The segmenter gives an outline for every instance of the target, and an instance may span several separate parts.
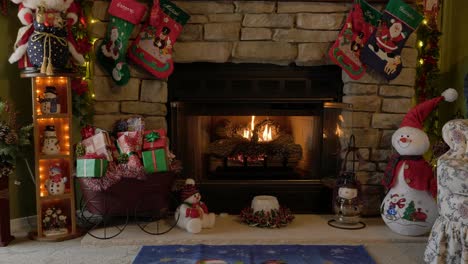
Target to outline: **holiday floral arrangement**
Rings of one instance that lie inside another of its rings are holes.
[[[67,216],[63,214],[63,211],[59,208],[51,207],[53,208],[47,208],[47,209],[44,213],[42,221],[45,234],[46,233],[55,233],[53,234],[67,232]]]
[[[31,144],[30,137],[33,126],[32,124],[21,127],[17,124],[17,114],[14,109],[13,105],[0,99],[0,178],[8,176],[14,171],[17,157],[21,154],[24,147]]]
[[[163,172],[172,171],[179,172],[182,168],[179,162],[175,160],[175,156],[169,151],[167,143],[166,132],[164,129],[145,130],[145,125],[144,120],[140,117],[136,117],[123,120],[117,121],[111,133],[91,126],[86,126],[81,130],[82,140],[76,147],[77,165],[77,177],[82,178],[81,182],[88,188],[94,191],[105,191],[125,177],[140,180],[146,180],[149,174]]]
[[[273,209],[269,211],[259,210],[261,211],[256,211],[251,207],[247,207],[242,210],[240,214],[241,221],[251,226],[266,228],[280,228],[286,226],[293,221],[294,217],[289,209],[284,207],[280,207],[279,209]]]

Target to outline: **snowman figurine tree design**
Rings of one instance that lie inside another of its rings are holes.
[[[430,147],[429,139],[427,135],[423,130],[423,121],[442,100],[452,102],[456,100],[458,96],[456,90],[449,88],[442,93],[442,96],[428,100],[416,106],[406,114],[398,130],[396,130],[392,136],[392,145],[398,154],[392,156],[388,163],[382,183],[388,190],[381,206],[381,214],[384,221],[391,230],[402,235],[417,236],[422,235],[430,231],[438,214],[437,206],[434,198],[437,192],[437,183],[431,166],[422,156]]]

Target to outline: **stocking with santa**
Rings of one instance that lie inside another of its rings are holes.
[[[422,20],[423,16],[407,4],[401,0],[390,0],[384,11],[380,24],[370,38],[368,42],[361,52],[361,61],[381,74],[388,80],[394,80],[400,73],[402,68],[401,51],[409,36],[418,26]]]

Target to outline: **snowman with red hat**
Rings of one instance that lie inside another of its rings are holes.
[[[181,228],[185,229],[191,233],[197,233],[201,232],[202,228],[210,228],[214,227],[215,223],[215,214],[208,211],[206,204],[201,201],[201,196],[196,186],[194,180],[189,178],[186,181],[184,186],[181,191],[180,196],[183,202],[177,209],[175,215],[175,219],[178,220],[177,225]]]
[[[382,183],[388,190],[381,206],[381,214],[384,221],[391,230],[397,233],[404,235],[415,236],[422,235],[430,231],[432,226],[438,215],[437,205],[435,199],[437,192],[437,183],[431,166],[422,156],[430,147],[429,139],[427,135],[423,130],[423,124],[424,120],[436,107],[443,100],[450,102],[456,101],[458,95],[455,89],[449,88],[442,93],[442,96],[428,100],[412,108],[405,116],[398,130],[396,130],[392,136],[392,145],[398,154],[392,156],[388,163]]]

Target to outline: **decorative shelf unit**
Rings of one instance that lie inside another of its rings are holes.
[[[31,232],[30,236],[34,239],[48,241],[60,241],[73,238],[80,235],[76,227],[74,180],[72,176],[73,158],[71,145],[72,129],[71,79],[74,75],[68,74],[49,76],[42,74],[28,74],[24,73],[20,76],[32,79],[32,91],[34,134],[35,168],[37,220],[37,232]]]

